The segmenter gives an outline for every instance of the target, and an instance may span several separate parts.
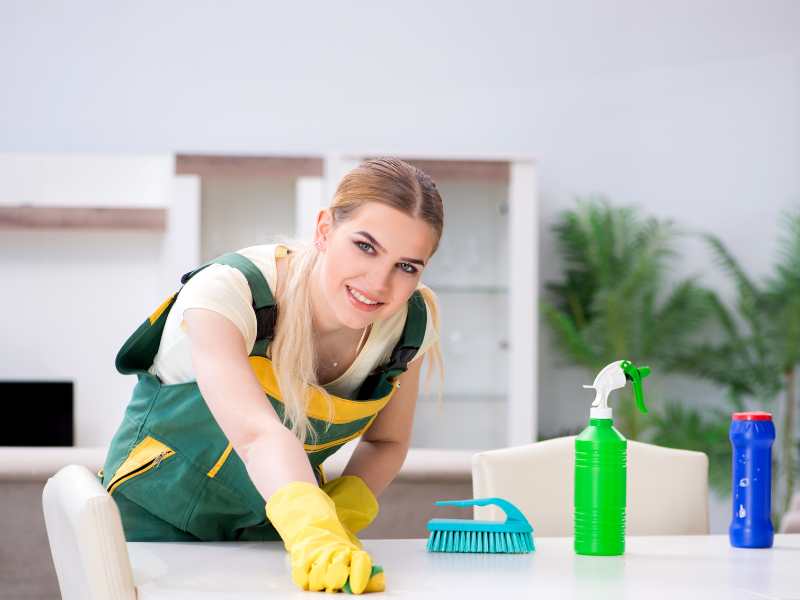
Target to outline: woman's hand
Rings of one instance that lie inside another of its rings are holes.
[[[291,576],[296,585],[304,590],[333,592],[347,589],[356,595],[367,591],[383,591],[385,584],[382,568],[376,574],[369,554],[351,542],[336,513],[336,508],[332,500],[316,485],[305,482],[292,482],[278,489],[269,499],[266,506],[267,516],[282,538],[291,560]]]
[[[331,499],[334,503],[337,515],[352,543],[362,548],[360,540],[355,535],[368,526],[376,517],[379,511],[379,505],[377,500],[370,489],[360,477],[350,475],[337,478],[323,485],[322,489]]]

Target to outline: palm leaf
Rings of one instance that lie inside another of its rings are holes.
[[[553,330],[556,334],[556,342],[563,351],[578,364],[592,368],[596,366],[600,361],[594,350],[572,321],[568,315],[558,310],[551,304],[545,301],[542,305],[543,314]]]

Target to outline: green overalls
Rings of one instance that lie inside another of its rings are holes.
[[[166,385],[148,371],[157,352],[166,318],[179,292],[169,297],[127,340],[115,358],[118,372],[139,376],[122,422],[110,443],[108,454],[98,477],[118,504],[127,541],[207,540],[279,540],[280,536],[265,516],[265,501],[251,481],[243,463],[209,411],[196,382]],[[402,335],[387,364],[380,366],[364,380],[353,400],[332,396],[334,415],[329,415],[327,399],[312,389],[307,412],[318,439],[307,437],[304,447],[319,484],[325,483],[322,462],[346,442],[363,434],[396,390],[395,381],[419,349],[426,329],[427,310],[419,290],[408,300],[408,314]],[[239,270],[246,278],[251,291],[258,324],[257,340],[248,359],[267,397],[281,419],[284,412],[277,380],[266,352],[277,317],[277,305],[260,269],[242,255],[230,252],[183,276],[182,284],[211,263],[227,264]]]

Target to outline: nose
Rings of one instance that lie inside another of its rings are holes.
[[[392,272],[392,268],[379,267],[371,270],[367,276],[367,281],[371,292],[385,300],[388,294],[390,286],[390,280]]]

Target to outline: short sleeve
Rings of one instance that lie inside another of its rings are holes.
[[[410,362],[413,362],[424,355],[426,351],[438,341],[440,336],[439,331],[440,325],[438,301],[433,291],[425,285],[418,288],[422,295],[427,309],[427,318],[426,329],[421,346]]]
[[[242,334],[249,352],[255,341],[257,326],[256,316],[252,306],[252,296],[246,279],[240,271],[227,265],[211,264],[196,274],[182,287],[173,310],[177,309],[181,317],[181,328],[186,328],[182,318],[185,310],[192,308],[204,308],[218,313],[230,320]]]

